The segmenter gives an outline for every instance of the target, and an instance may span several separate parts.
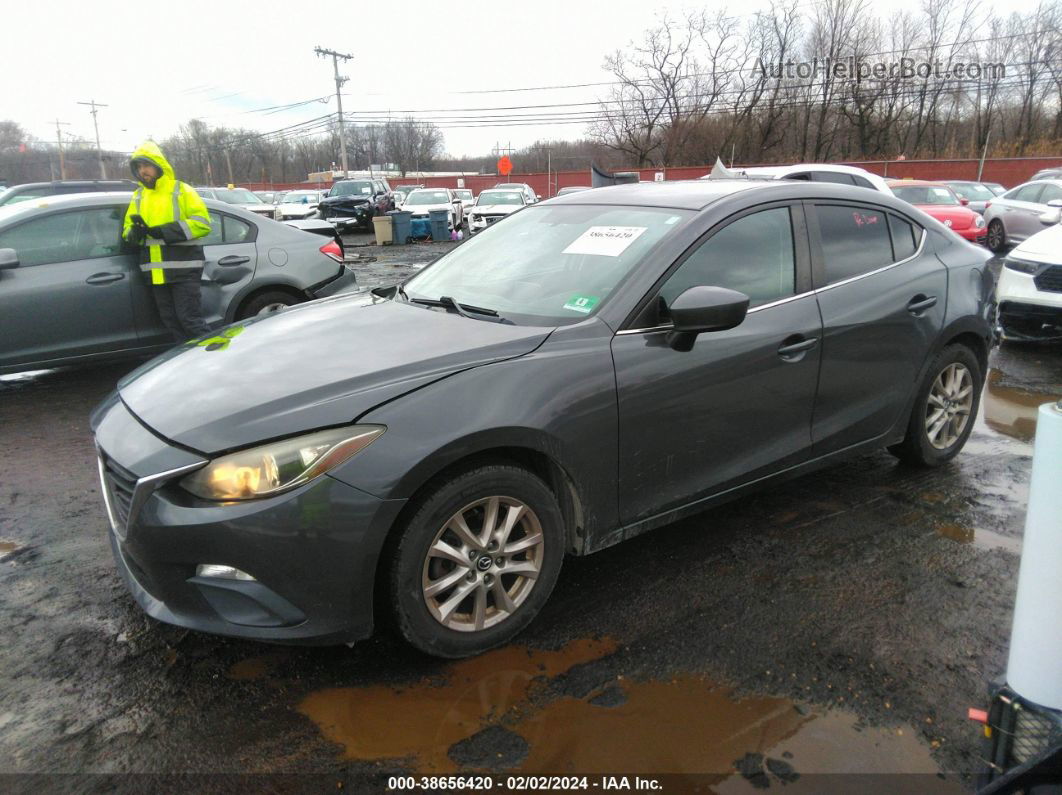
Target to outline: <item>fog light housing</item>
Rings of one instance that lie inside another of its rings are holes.
[[[212,577],[225,579],[249,581],[256,581],[256,578],[234,567],[218,564],[199,564],[196,569],[196,576],[201,577]]]

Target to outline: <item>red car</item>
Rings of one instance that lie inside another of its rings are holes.
[[[886,182],[888,186],[897,197],[913,205],[944,224],[966,240],[980,244],[985,244],[987,231],[985,222],[982,216],[967,207],[968,200],[959,198],[949,186],[941,183],[917,180],[894,180]]]

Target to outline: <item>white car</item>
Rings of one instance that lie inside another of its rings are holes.
[[[497,221],[513,213],[527,205],[526,196],[522,191],[497,189],[489,189],[481,192],[474,205],[469,212],[469,231],[473,234],[486,228]]]
[[[321,191],[309,190],[293,190],[285,194],[275,207],[274,218],[279,221],[307,219],[314,216],[323,195]]]
[[[464,217],[467,218],[470,211],[475,202],[475,198],[471,189],[458,188],[453,191],[456,196],[461,200]]]
[[[525,183],[499,183],[495,185],[495,189],[518,190],[524,194],[527,204],[535,204],[540,198],[531,187],[531,186]]]
[[[1062,340],[1062,226],[1059,222],[1060,208],[1053,205],[1040,219],[1042,223],[1050,223],[1049,227],[1029,237],[1006,255],[996,288],[997,328],[1004,340]]]
[[[770,166],[726,169],[733,175],[770,179],[783,179],[822,182],[857,186],[868,188],[891,195],[891,191],[883,178],[864,169],[852,166],[828,164],[805,164],[778,166]],[[709,179],[710,174],[700,179]]]
[[[428,218],[431,210],[446,210],[449,214],[449,226],[451,230],[460,228],[464,220],[462,203],[450,188],[423,188],[414,190],[407,195],[398,209],[411,212],[413,219]]]

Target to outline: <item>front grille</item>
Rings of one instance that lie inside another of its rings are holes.
[[[135,475],[117,464],[108,457],[103,456],[105,475],[108,489],[112,499],[112,507],[115,513],[115,517],[122,528],[127,524],[137,479]]]
[[[1062,293],[1062,266],[1052,266],[1035,277],[1034,283],[1038,290],[1048,292],[1058,292]]]
[[[1056,743],[1062,738],[1057,727],[1045,716],[1026,709],[1017,710],[1010,751],[1011,759],[1015,765],[1024,763],[1050,747],[1053,737]]]

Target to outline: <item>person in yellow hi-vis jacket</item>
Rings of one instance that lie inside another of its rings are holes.
[[[176,179],[173,169],[156,143],[147,140],[134,152],[130,160],[130,168],[138,184],[125,216],[123,235],[125,240],[140,246],[140,268],[149,280],[162,321],[178,342],[208,334],[210,329],[203,320],[199,282],[205,262],[203,248],[196,240],[211,233],[211,223],[207,207],[192,187]]]

